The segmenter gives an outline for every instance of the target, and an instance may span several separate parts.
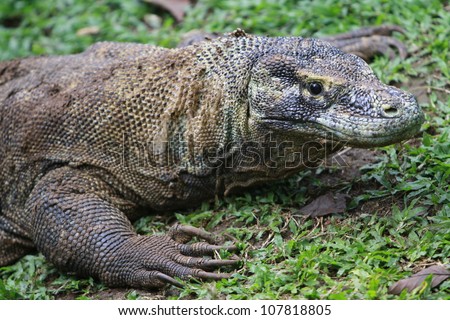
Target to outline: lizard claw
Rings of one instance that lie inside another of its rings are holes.
[[[183,285],[179,282],[173,278],[163,273],[159,272],[158,271],[155,275],[155,279],[156,278],[162,283],[169,283],[177,287],[182,288],[183,288]]]

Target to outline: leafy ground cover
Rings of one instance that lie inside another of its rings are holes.
[[[94,42],[103,40],[151,43],[169,47],[175,46],[183,34],[193,29],[224,32],[240,27],[251,33],[270,35],[323,36],[347,31],[363,26],[394,24],[404,27],[406,34],[396,36],[407,45],[410,55],[407,59],[376,57],[370,65],[383,81],[406,89],[416,94],[427,116],[420,135],[405,143],[372,151],[350,150],[341,154],[345,165],[327,165],[304,172],[288,180],[186,211],[147,217],[138,221],[135,226],[142,234],[163,232],[175,221],[205,228],[210,231],[225,232],[240,245],[240,256],[246,258],[232,279],[216,282],[186,282],[184,289],[165,288],[154,292],[125,289],[109,289],[91,279],[79,279],[58,272],[39,255],[25,257],[14,265],[0,268],[0,297],[8,299],[87,299],[104,298],[149,299],[204,299],[217,298],[240,299],[450,299],[450,281],[445,281],[437,288],[430,288],[431,278],[412,293],[404,292],[397,296],[387,293],[390,285],[434,263],[450,266],[450,69],[449,65],[450,9],[448,1],[428,0],[390,1],[350,1],[235,0],[227,1],[199,0],[187,10],[184,20],[178,24],[169,13],[139,0],[121,1],[44,0],[32,1],[3,0],[0,5],[0,60],[42,54],[65,54],[79,52]],[[298,210],[318,196],[329,192],[347,194],[349,199],[346,212],[325,217],[307,219]]]

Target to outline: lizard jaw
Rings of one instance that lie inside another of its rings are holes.
[[[424,115],[420,108],[414,103],[404,107],[402,111],[397,116],[381,117],[367,117],[333,112],[333,106],[320,116],[313,120],[315,123],[338,140],[347,142],[350,146],[367,148],[376,147],[380,147],[396,143],[409,138],[418,132],[424,120]]]
[[[341,112],[335,112],[332,106],[319,116],[309,120],[300,120],[284,119],[271,117],[262,119],[267,127],[274,129],[291,132],[292,136],[298,135],[305,142],[324,139],[337,142],[343,142],[348,146],[364,148],[381,147],[400,142],[409,138],[418,132],[424,120],[424,114],[417,105],[413,104],[407,108],[397,116],[393,117],[381,117],[377,118],[346,114]],[[338,110],[344,106],[339,106]]]

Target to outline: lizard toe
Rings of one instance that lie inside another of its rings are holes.
[[[405,34],[405,30],[399,26],[395,25],[380,25],[382,26],[367,27],[369,28],[361,29],[366,31],[365,36],[370,36],[377,35],[390,36],[395,32],[402,33],[400,34]]]
[[[195,227],[184,225],[178,224],[173,225],[168,232],[168,236],[177,242],[181,243],[185,243],[189,241],[194,237],[197,237],[206,241],[214,244],[218,242],[220,238],[219,236],[213,234],[201,229]]]
[[[395,51],[396,51],[400,57],[400,58],[405,59],[408,55],[407,49],[403,43],[396,39],[391,37],[381,36],[378,37],[383,38],[379,40],[380,43],[384,43],[386,46],[384,50],[386,51],[378,51],[383,54],[387,54],[392,60],[396,56]]]
[[[208,258],[202,258],[185,256],[181,254],[178,254],[171,258],[178,263],[190,267],[195,267],[203,269],[211,269],[228,266],[234,265],[241,260],[214,259]]]
[[[232,251],[236,251],[237,247],[233,245],[228,246],[224,245],[214,245],[203,242],[196,242],[198,243],[188,244],[177,244],[177,248],[179,249],[182,254],[189,256],[197,256],[210,255],[214,254],[215,251],[221,250]]]
[[[187,266],[181,264],[175,261],[171,260],[165,260],[163,261],[159,261],[158,266],[151,264],[149,265],[149,269],[155,269],[153,268],[161,269],[153,272],[157,272],[158,275],[157,280],[176,285],[175,282],[177,281],[173,278],[177,277],[181,279],[186,280],[193,278],[201,279],[206,280],[218,280],[231,277],[230,273],[223,273],[209,272],[199,268]],[[196,262],[190,264],[192,265],[199,264],[199,260]]]
[[[195,274],[194,275],[195,277],[200,278],[206,280],[218,280],[227,279],[231,277],[231,274],[227,273],[217,273],[209,272],[197,269],[193,269]]]

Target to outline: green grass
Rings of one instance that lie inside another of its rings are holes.
[[[450,76],[449,63],[450,14],[448,2],[432,0],[388,1],[314,1],[200,0],[188,11],[184,22],[177,24],[170,15],[141,1],[109,1],[53,0],[31,1],[3,0],[0,4],[0,60],[42,54],[65,54],[79,52],[94,42],[103,40],[151,43],[170,47],[176,45],[183,33],[193,29],[224,32],[240,27],[249,32],[270,35],[324,36],[347,31],[363,26],[386,24],[398,24],[406,30],[406,35],[397,35],[409,48],[411,56],[404,60],[378,57],[370,65],[384,82],[398,85],[417,94],[427,117],[421,136],[405,144],[382,148],[376,161],[362,168],[362,176],[351,182],[342,181],[334,186],[327,185],[321,178],[327,174],[339,176],[340,168],[324,168],[304,172],[289,180],[210,204],[205,204],[194,211],[165,217],[151,216],[138,221],[136,225],[141,233],[162,232],[167,229],[167,223],[174,220],[212,230],[223,229],[240,243],[240,254],[245,260],[233,278],[217,282],[188,282],[180,292],[170,288],[156,294],[170,298],[286,299],[293,298],[328,299],[450,299],[450,281],[446,281],[438,288],[430,289],[429,283],[411,293],[402,293],[399,297],[388,294],[388,286],[430,263],[450,264]],[[109,289],[90,279],[81,280],[58,272],[40,256],[27,256],[15,264],[0,269],[0,297],[10,299],[51,299],[56,296],[83,299],[105,298],[109,297],[136,299],[157,293],[124,289]],[[298,215],[298,208],[328,190],[347,193],[352,197],[347,213],[316,219],[306,219]],[[79,36],[76,31],[86,27],[99,27],[98,34]]]

